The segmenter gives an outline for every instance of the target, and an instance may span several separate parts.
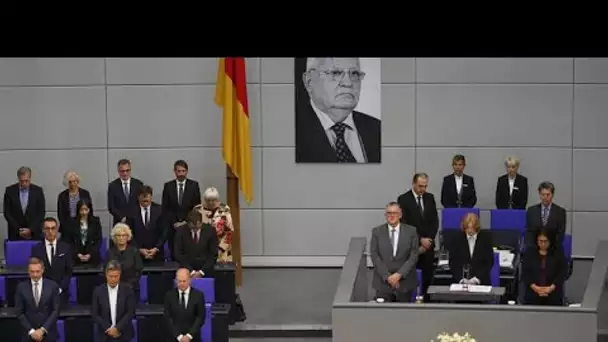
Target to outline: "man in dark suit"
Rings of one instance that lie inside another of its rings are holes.
[[[133,238],[131,243],[135,244],[138,248],[144,263],[153,263],[164,262],[164,245],[169,227],[164,217],[161,206],[152,200],[153,194],[153,190],[150,186],[144,185],[141,190],[138,196],[139,205],[133,208],[126,222],[132,230]]]
[[[171,228],[167,231],[167,238],[172,259],[175,259],[174,244],[175,235],[177,230],[182,227],[186,227],[186,222],[188,214],[193,208],[201,203],[201,194],[198,182],[187,178],[188,172],[188,163],[183,160],[179,160],[174,163],[174,172],[176,179],[165,183],[162,195],[162,206],[164,214],[167,216]]]
[[[183,267],[189,269],[193,277],[212,276],[214,267],[218,256],[218,242],[217,235],[214,228],[210,224],[202,222],[202,214],[197,210],[192,210],[188,215],[188,229],[180,229],[175,238],[175,247],[176,261]]]
[[[63,241],[57,239],[58,225],[56,219],[50,217],[44,218],[43,227],[44,240],[32,247],[31,256],[43,261],[45,270],[44,277],[53,281],[59,286],[60,299],[63,305],[67,304],[68,300],[69,288],[70,280],[72,276],[73,266],[72,252],[69,244]]]
[[[359,58],[308,58],[306,62],[306,69],[303,75],[303,81],[306,92],[298,91],[296,101],[296,162],[319,163],[379,163],[381,158],[381,121],[372,116],[354,110],[359,102],[361,87],[365,72],[361,70]]]
[[[518,170],[520,163],[519,159],[512,157],[508,157],[505,161],[505,166],[507,170],[506,174],[499,177],[497,182],[495,200],[497,209],[526,209],[528,198],[528,181],[526,177],[518,173]]]
[[[134,206],[137,206],[137,195],[144,184],[138,179],[131,177],[131,162],[127,159],[120,159],[117,164],[119,177],[109,183],[107,192],[108,200],[108,209],[113,217],[113,225],[119,222],[125,223],[129,213]]]
[[[97,287],[93,294],[93,301],[91,310],[91,314],[96,327],[96,341],[103,342],[117,341],[122,342],[128,342],[133,338],[134,332],[131,321],[135,317],[136,301],[132,288],[130,286],[120,283],[121,266],[117,261],[111,260],[107,264],[105,272],[106,284],[102,284]]]
[[[164,306],[164,316],[169,333],[168,342],[181,341],[179,342],[201,341],[200,331],[205,321],[205,301],[203,293],[191,287],[191,281],[190,270],[181,267],[176,273],[176,280],[177,288],[171,290],[165,295]]]
[[[453,173],[444,177],[442,185],[441,196],[441,202],[444,208],[471,208],[475,207],[477,200],[474,178],[463,173],[466,165],[466,161],[464,155],[457,155],[453,157]]]
[[[29,280],[22,282],[17,286],[15,296],[15,304],[19,321],[23,330],[21,342],[34,341],[52,342],[57,341],[57,327],[56,323],[59,315],[60,306],[59,293],[59,288],[56,283],[51,280],[43,279],[44,267],[43,263],[40,259],[34,258],[30,258],[28,265]]]
[[[401,221],[415,227],[420,241],[418,249],[419,254],[418,257],[417,268],[421,269],[423,281],[422,288],[422,295],[426,296],[427,290],[431,284],[433,279],[435,270],[434,261],[435,239],[438,231],[439,221],[435,198],[433,194],[427,192],[428,186],[428,175],[425,173],[416,173],[413,178],[412,189],[399,196],[397,200],[402,211],[402,216]]]
[[[535,238],[537,230],[544,227],[549,233],[553,234],[555,243],[561,248],[566,230],[567,214],[565,209],[557,204],[553,203],[553,198],[555,190],[554,184],[550,182],[543,182],[538,186],[538,190],[541,201],[539,204],[529,207],[527,211],[527,215],[525,243],[528,247],[534,248],[536,243]]]
[[[8,225],[8,240],[22,240],[41,239],[41,234],[40,229],[43,219],[46,214],[46,202],[44,193],[41,187],[31,183],[31,168],[25,166],[18,168],[18,183],[6,187],[3,205],[3,213]]]
[[[417,286],[416,265],[418,259],[419,239],[416,233],[416,228],[406,224],[400,223],[402,212],[397,202],[391,202],[386,206],[385,213],[387,222],[373,229],[370,244],[370,253],[374,268],[372,285],[376,293],[376,299],[380,298],[385,301],[392,302],[411,302],[413,292]]]

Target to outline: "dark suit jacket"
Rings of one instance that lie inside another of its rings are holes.
[[[59,227],[61,232],[63,233],[62,227],[67,225],[73,219],[70,214],[69,195],[69,189],[66,189],[59,194],[57,200],[57,214],[60,225]],[[79,196],[81,200],[86,199],[91,203],[89,208],[90,210],[89,215],[93,215],[93,205],[91,196],[89,191],[83,188],[79,188]]]
[[[52,280],[62,289],[62,295],[67,295],[69,287],[70,279],[72,275],[73,267],[73,254],[69,244],[65,241],[57,240],[55,247],[55,255],[50,264],[46,251],[46,245],[47,241],[45,240],[33,246],[31,252],[31,256],[39,259],[44,262],[44,278]]]
[[[499,177],[497,182],[495,198],[496,208],[498,209],[526,209],[528,198],[528,179],[520,174],[516,174],[513,192],[510,194],[508,175],[506,174]],[[511,204],[511,208],[510,208],[509,204]]]
[[[156,203],[152,203],[149,210],[149,219],[148,226],[146,227],[142,218],[141,209],[139,205],[133,207],[127,219],[127,223],[131,229],[133,234],[133,238],[130,243],[134,245],[138,248],[144,248],[149,249],[154,248],[158,248],[159,250],[155,256],[158,261],[164,261],[164,244],[167,239],[167,233],[169,229],[169,225],[162,210],[161,206]]]
[[[25,227],[31,229],[32,233],[32,239],[42,239],[41,229],[42,223],[46,213],[46,205],[44,192],[42,188],[34,184],[30,184],[29,191],[28,204],[24,215],[22,211],[18,184],[14,184],[7,187],[4,194],[3,213],[8,225],[8,240],[23,240],[19,235],[19,228]]]
[[[477,277],[482,285],[491,285],[490,275],[494,260],[494,254],[490,232],[486,232],[482,230],[478,233],[472,258],[470,254],[467,235],[464,233],[457,234],[450,245],[449,256],[449,262],[453,280],[454,283],[458,283],[463,277],[462,270],[464,265],[469,265],[470,269],[470,278]]]
[[[119,178],[117,178],[109,183],[107,192],[108,198],[108,209],[113,217],[113,224],[118,223],[123,217],[127,217],[130,209],[138,204],[137,196],[143,184],[139,179],[131,178],[130,185],[129,200],[127,201],[124,195],[123,186],[123,181]]]
[[[397,290],[403,292],[412,291],[417,287],[416,267],[418,256],[419,239],[415,227],[401,223],[399,232],[397,252],[393,258],[393,248],[390,241],[390,236],[388,224],[384,224],[373,228],[370,244],[370,253],[374,268],[374,273],[372,285],[375,290],[382,293],[391,293],[393,290],[388,283],[387,280],[390,275],[397,272],[403,276]]]
[[[567,214],[564,208],[554,203],[552,203],[546,228],[552,233],[557,245],[561,248],[566,230]],[[538,204],[528,208],[527,213],[527,221],[525,241],[526,246],[536,246],[535,235],[538,227],[542,226],[542,204]]]
[[[165,295],[164,302],[164,317],[171,336],[167,341],[175,342],[179,335],[184,335],[189,334],[193,337],[192,341],[200,341],[200,331],[202,326],[205,322],[205,301],[203,293],[191,287],[187,304],[186,310],[180,305],[180,291],[176,288],[171,290]]]
[[[438,231],[439,221],[435,198],[433,194],[427,192],[422,195],[423,213],[420,212],[415,195],[411,190],[399,196],[397,200],[402,211],[402,222],[415,227],[419,238],[429,238],[434,240]]]
[[[454,174],[451,174],[444,177],[442,185],[441,196],[441,202],[444,208],[455,208],[459,207],[458,202],[458,196]],[[474,178],[463,173],[463,182],[461,192],[461,203],[460,207],[465,208],[471,208],[475,207],[477,200]]]
[[[70,219],[67,229],[63,229],[68,233],[65,240],[67,242],[71,245],[72,255],[75,264],[83,264],[77,256],[79,254],[85,255],[90,253],[91,259],[85,264],[96,265],[101,262],[100,255],[100,247],[102,239],[102,228],[100,220],[97,216],[89,215],[87,222],[87,234],[85,244],[82,243],[82,235],[80,227],[80,223]]]
[[[296,163],[333,163],[337,162],[336,152],[332,147],[326,133],[321,124],[309,101],[307,99],[306,102],[298,105],[296,117]],[[365,155],[368,163],[379,163],[381,159],[381,121],[364,113],[353,111],[353,119],[356,126]]]
[[[201,204],[201,194],[199,184],[198,182],[190,179],[186,179],[181,207],[178,202],[177,185],[176,180],[169,181],[164,184],[162,196],[162,207],[171,225],[176,222],[182,221],[186,221],[188,213],[197,205]]]
[[[176,257],[176,261],[183,267],[193,270],[201,270],[206,273],[211,272],[216,262],[218,254],[218,239],[214,228],[209,224],[204,224],[200,232],[198,244],[194,243],[191,230],[186,227],[177,231],[174,242],[174,246]]]
[[[18,317],[22,330],[22,341],[33,341],[27,333],[32,329],[37,329],[43,327],[48,332],[44,336],[43,341],[55,341],[57,338],[57,328],[56,324],[59,314],[60,309],[59,288],[57,284],[51,280],[45,279],[42,282],[42,292],[40,295],[40,301],[38,306],[36,306],[33,293],[31,279],[28,279],[18,284],[15,294],[15,305],[18,313]]]
[[[136,301],[133,291],[130,286],[121,283],[119,285],[116,310],[116,327],[119,331],[121,335],[118,340],[109,338],[104,332],[112,326],[108,289],[107,284],[102,284],[96,287],[93,294],[93,299],[91,313],[93,320],[97,326],[97,332],[96,341],[120,341],[129,342],[133,337],[134,333],[131,321],[135,317]]]
[[[545,299],[554,304],[559,305],[563,303],[564,290],[563,288],[566,278],[568,268],[567,263],[561,249],[555,249],[546,256],[545,263],[545,279],[543,284],[541,264],[542,260],[536,248],[530,248],[526,250],[522,259],[522,280],[525,286],[525,292],[524,296],[526,303],[539,304],[540,297],[530,288],[533,283],[539,286],[546,286],[555,285],[555,290]]]

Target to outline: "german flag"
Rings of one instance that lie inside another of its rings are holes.
[[[239,185],[247,202],[251,203],[253,197],[250,126],[246,79],[246,66],[244,57],[227,57],[219,59],[215,99],[216,104],[223,109],[223,158],[239,181]]]

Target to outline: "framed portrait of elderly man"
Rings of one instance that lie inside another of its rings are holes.
[[[347,163],[360,164],[381,162],[381,58],[344,58],[332,57],[310,58],[295,58],[294,65],[295,81],[295,145],[296,163]]]

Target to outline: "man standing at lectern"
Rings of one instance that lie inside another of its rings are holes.
[[[411,302],[412,294],[417,285],[416,272],[416,265],[418,258],[419,241],[415,227],[400,222],[402,211],[397,202],[390,202],[385,209],[386,223],[373,228],[370,245],[370,252],[374,270],[372,286],[376,292],[376,299],[380,298],[387,302]]]
[[[435,268],[434,263],[435,238],[438,231],[439,221],[435,198],[433,194],[427,192],[429,178],[426,173],[416,173],[413,178],[412,185],[412,189],[399,196],[397,201],[402,210],[403,215],[401,221],[415,227],[417,233],[420,240],[420,244],[418,248],[419,254],[417,266],[422,272],[422,293],[428,301],[427,290],[433,280]]]

